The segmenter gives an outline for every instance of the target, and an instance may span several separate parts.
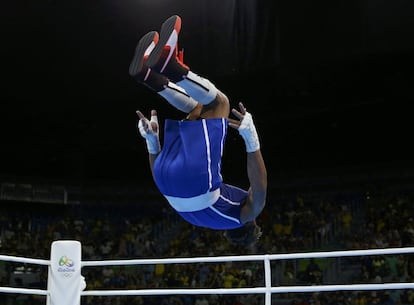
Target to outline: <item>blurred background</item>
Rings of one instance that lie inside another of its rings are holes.
[[[341,169],[367,165],[405,168],[412,165],[411,135],[412,131],[410,104],[413,100],[413,48],[414,20],[411,15],[414,4],[409,1],[316,1],[197,1],[144,1],[140,0],[100,1],[43,1],[16,1],[4,3],[1,12],[2,28],[1,66],[2,72],[1,93],[2,107],[1,175],[43,177],[83,183],[99,180],[138,180],[150,178],[146,165],[145,144],[136,132],[136,108],[147,114],[152,108],[157,108],[161,120],[167,117],[182,118],[181,114],[129,76],[128,69],[136,45],[141,36],[151,30],[158,30],[165,19],[174,14],[181,15],[183,22],[178,46],[184,50],[184,61],[197,73],[210,79],[230,97],[233,107],[242,100],[253,114],[261,137],[263,152],[270,171],[270,177],[298,170],[313,173],[322,169]],[[229,178],[242,166],[244,151],[237,134],[233,132],[229,134],[225,156],[224,169]]]

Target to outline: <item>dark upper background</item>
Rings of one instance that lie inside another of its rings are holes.
[[[162,22],[171,15],[178,14],[184,19],[178,45],[185,50],[185,62],[197,73],[210,79],[230,97],[234,106],[239,100],[244,102],[255,118],[270,176],[300,170],[312,172],[318,169],[347,169],[366,165],[373,166],[412,167],[412,113],[408,110],[414,99],[413,89],[414,53],[414,2],[409,0],[294,1],[194,0],[94,0],[22,1],[4,2],[0,11],[1,23],[1,159],[0,176],[35,177],[83,183],[101,180],[129,180],[150,179],[144,142],[136,133],[136,108],[148,113],[153,106],[158,110],[160,119],[168,117],[180,118],[180,114],[147,89],[134,82],[128,75],[128,66],[139,38],[150,30],[158,30]],[[244,146],[237,134],[230,130],[224,158],[224,169],[227,176],[239,177],[244,170]]]

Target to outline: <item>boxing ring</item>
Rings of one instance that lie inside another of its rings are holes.
[[[362,284],[338,285],[287,286],[272,286],[271,261],[313,258],[324,258],[379,255],[414,254],[414,247],[361,250],[337,251],[279,254],[249,255],[235,256],[202,257],[180,258],[146,259],[88,261],[81,261],[81,244],[77,241],[64,240],[52,242],[50,260],[35,259],[12,256],[0,255],[0,261],[5,261],[48,266],[47,290],[37,289],[6,287],[0,287],[0,293],[6,293],[40,295],[46,296],[46,305],[79,305],[83,296],[123,296],[188,295],[192,294],[203,295],[213,294],[217,295],[232,294],[263,294],[265,298],[265,305],[271,305],[271,296],[276,293],[305,292],[359,291],[366,290],[389,290],[414,289],[414,282],[400,283]],[[167,264],[187,264],[229,262],[247,262],[256,261],[263,262],[264,272],[264,286],[248,288],[224,288],[208,289],[200,288],[178,289],[165,289],[111,290],[85,290],[88,281],[81,274],[81,268],[86,267],[113,266],[118,265],[144,265]]]

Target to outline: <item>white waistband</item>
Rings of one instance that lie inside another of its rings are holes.
[[[168,200],[170,204],[176,211],[181,212],[190,212],[199,211],[211,206],[217,201],[220,195],[220,188],[219,188],[211,192],[208,192],[204,194],[193,197],[187,198],[176,197],[164,195],[164,197]]]

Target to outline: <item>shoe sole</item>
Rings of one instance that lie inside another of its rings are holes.
[[[134,76],[141,72],[144,62],[145,57],[150,55],[153,50],[156,46],[159,39],[159,34],[155,31],[151,31],[143,36],[138,43],[135,51],[133,59],[129,67],[129,75]]]
[[[155,47],[148,59],[148,66],[160,73],[164,71],[175,51],[178,39],[178,35],[180,31],[181,27],[181,19],[178,15],[174,15],[169,18],[162,24],[160,32],[160,38],[158,43]],[[163,63],[159,63],[164,46],[170,46],[170,51],[167,57]],[[161,69],[157,68],[161,66]]]

